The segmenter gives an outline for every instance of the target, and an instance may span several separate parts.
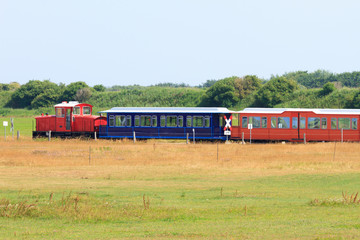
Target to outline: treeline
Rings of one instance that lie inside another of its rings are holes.
[[[16,83],[0,84],[0,114],[6,109],[36,109],[50,107],[60,102],[75,100],[89,103],[99,108],[110,108],[116,106],[150,106],[159,107],[163,106],[176,107],[205,106],[219,106],[239,110],[245,107],[290,107],[313,108],[360,108],[360,72],[335,74],[327,71],[319,70],[314,72],[299,71],[287,73],[281,76],[273,76],[268,80],[261,79],[256,76],[233,77],[217,80],[209,80],[198,86],[192,87],[186,84],[162,83],[147,87],[137,85],[127,86],[115,85],[111,87],[106,87],[100,84],[93,87],[88,86],[85,82],[77,82],[66,85],[54,83],[48,80],[32,80],[23,85]]]

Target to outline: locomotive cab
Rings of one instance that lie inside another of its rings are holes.
[[[59,104],[55,105],[55,115],[50,116],[46,115],[46,116],[43,115],[35,118],[36,120],[36,131],[33,132],[33,137],[40,136],[47,136],[50,130],[52,136],[89,136],[93,137],[95,132],[99,132],[99,125],[106,124],[106,117],[92,116],[92,105],[84,103],[80,103],[76,101],[65,102],[66,101]]]

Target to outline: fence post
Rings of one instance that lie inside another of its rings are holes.
[[[219,143],[217,143],[217,163],[219,160]]]
[[[195,144],[195,129],[193,127],[192,131],[193,129],[193,144]]]
[[[306,134],[304,132],[304,144],[306,144]]]
[[[186,138],[186,144],[189,144],[189,133],[187,133]]]
[[[134,130],[133,132],[133,141],[135,144],[136,140],[136,134]]]
[[[94,134],[94,138],[96,142],[97,139],[97,132],[95,131]]]
[[[51,139],[51,129],[48,133],[48,141],[52,140]]]
[[[17,134],[17,140],[19,140],[20,136],[20,131],[18,129]]]
[[[251,145],[252,135],[252,128],[250,128],[250,143]]]
[[[242,132],[242,144],[245,144],[244,139],[244,132]]]
[[[343,128],[341,128],[341,143],[343,143]]]

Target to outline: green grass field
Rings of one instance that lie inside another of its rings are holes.
[[[0,230],[2,239],[230,239],[358,239],[360,235],[360,209],[359,198],[354,194],[359,191],[360,167],[359,156],[360,146],[352,143],[338,144],[334,161],[334,143],[296,144],[220,145],[220,158],[216,159],[216,144],[187,145],[183,144],[164,144],[153,141],[134,144],[126,141],[103,141],[55,140],[51,142],[26,140],[1,142],[0,171]]]

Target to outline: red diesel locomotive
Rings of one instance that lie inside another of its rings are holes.
[[[69,102],[63,102],[60,104],[55,105],[55,115],[47,115],[42,114],[40,117],[35,117],[36,121],[36,131],[33,131],[33,137],[43,136],[47,136],[51,130],[51,136],[70,137],[82,136],[95,137],[95,132],[98,133],[100,125],[106,125],[106,118],[101,116],[92,116],[92,105],[83,103],[80,103],[76,101],[71,101]]]
[[[360,109],[325,109],[277,108],[247,108],[242,111],[233,113],[233,120],[231,138],[234,140],[238,139],[274,141],[360,141],[360,132],[359,125]]]

